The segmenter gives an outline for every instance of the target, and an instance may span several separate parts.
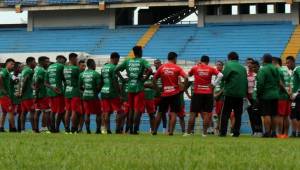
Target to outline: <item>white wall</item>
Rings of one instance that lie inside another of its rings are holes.
[[[29,11],[28,14],[28,30],[32,32],[32,28],[37,27],[71,27],[92,26],[107,26],[113,29],[115,26],[115,11],[114,9],[110,9],[105,11],[100,11],[96,9],[92,9],[84,10],[80,9],[82,10],[66,10],[44,11]]]

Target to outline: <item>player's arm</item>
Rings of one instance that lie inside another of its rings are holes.
[[[259,71],[257,75],[257,81],[256,86],[257,90],[256,94],[257,92],[257,99],[260,99],[261,96],[263,91],[264,85],[264,72],[260,71]]]
[[[181,67],[180,70],[179,74],[184,80],[184,85],[183,89],[184,91],[188,89],[188,76]]]
[[[26,88],[25,90],[25,85],[26,85],[29,78],[29,75],[27,74],[25,74],[22,79],[21,81],[20,92],[21,92],[20,96],[22,96],[25,92]]]
[[[221,72],[217,71],[215,72],[216,78],[212,83],[212,87],[213,85],[215,87],[217,84],[218,86],[221,81],[223,77],[223,74]]]
[[[49,77],[48,73],[46,73],[44,85],[48,88],[54,91],[55,93],[60,94],[61,93],[59,89],[56,87],[51,86],[51,84],[49,82]]]
[[[0,89],[3,93],[7,95],[8,93],[4,87],[3,76],[2,72],[0,75]]]
[[[127,80],[121,75],[121,72],[125,70],[127,65],[127,61],[125,61],[127,60],[123,61],[123,63],[122,63],[115,68],[114,73],[117,77],[119,77],[122,82]]]
[[[160,67],[154,75],[153,78],[153,86],[156,91],[159,92],[160,90],[157,84],[158,77],[159,79],[161,77],[162,67]]]
[[[144,81],[148,80],[153,71],[152,70],[150,65],[145,59],[144,61],[144,65],[146,69],[145,72],[145,76],[143,76],[142,81]]]
[[[184,91],[188,98],[191,99],[191,95],[188,90],[188,89],[191,85],[193,83],[189,82],[188,85],[188,86]]]

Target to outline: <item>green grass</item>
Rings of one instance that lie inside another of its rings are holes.
[[[151,136],[147,134],[137,136],[121,135],[87,135],[83,134],[77,135],[53,134],[13,134],[5,133],[0,135],[0,169],[73,169],[116,169],[120,170],[127,169],[135,169],[139,170],[150,169],[223,169],[292,169],[299,169],[300,165],[300,139],[271,139],[255,138],[248,136],[242,136],[239,138],[234,138],[230,137],[222,138],[211,136],[204,138],[197,135],[189,137],[175,136],[172,137],[160,135],[156,136]]]

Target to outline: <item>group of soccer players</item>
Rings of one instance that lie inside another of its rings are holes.
[[[8,58],[0,72],[0,102],[2,113],[0,123],[0,132],[4,132],[4,125],[7,113],[8,115],[10,132],[24,132],[27,114],[31,123],[33,132],[58,133],[62,122],[66,133],[81,133],[85,123],[86,133],[90,134],[90,115],[95,113],[96,121],[96,134],[104,134],[111,133],[110,122],[110,114],[116,114],[116,134],[124,133],[135,134],[139,133],[141,117],[143,113],[148,113],[151,133],[156,136],[162,119],[164,129],[168,135],[173,135],[177,118],[185,137],[193,134],[196,117],[200,115],[203,121],[203,136],[208,135],[208,130],[212,125],[212,117],[215,116],[218,120],[215,127],[215,133],[226,137],[228,120],[230,118],[232,135],[237,138],[240,134],[241,116],[245,109],[245,105],[249,116],[253,135],[257,136],[287,138],[289,133],[289,125],[291,120],[293,137],[300,136],[300,96],[298,92],[300,88],[300,68],[295,66],[295,59],[291,56],[287,57],[285,62],[286,66],[282,66],[282,60],[265,53],[262,65],[251,58],[247,59],[246,67],[238,63],[239,57],[236,52],[229,53],[226,64],[218,60],[215,68],[209,65],[210,58],[205,55],[201,57],[200,61],[186,73],[177,63],[177,56],[176,52],[170,52],[167,57],[167,62],[163,64],[159,59],[154,61],[155,70],[151,70],[151,65],[143,58],[142,47],[136,46],[132,48],[135,57],[126,59],[119,65],[120,56],[117,52],[113,52],[110,57],[110,61],[102,66],[101,71],[96,71],[96,64],[93,59],[79,60],[77,54],[73,53],[69,54],[68,59],[62,55],[56,56],[56,63],[51,63],[48,57],[44,56],[39,57],[37,63],[34,57],[27,57],[25,65]],[[184,93],[191,99],[190,114],[187,129],[185,123]],[[41,129],[39,125],[40,115],[42,118]],[[15,116],[17,116],[17,125],[15,125]]]

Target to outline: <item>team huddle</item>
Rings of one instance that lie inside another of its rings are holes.
[[[230,119],[232,137],[240,136],[241,117],[246,104],[251,124],[252,135],[256,136],[286,138],[289,134],[289,125],[291,121],[293,137],[300,136],[300,96],[298,92],[300,88],[300,67],[295,67],[295,59],[291,56],[287,56],[284,67],[280,58],[273,57],[269,54],[263,55],[263,63],[260,67],[259,62],[251,58],[247,59],[247,67],[242,66],[238,61],[240,56],[234,52],[229,53],[226,64],[221,61],[216,61],[216,68],[209,65],[209,57],[205,55],[201,57],[200,61],[186,73],[177,63],[177,56],[176,52],[170,52],[167,57],[167,62],[163,64],[159,59],[154,61],[155,70],[151,70],[151,65],[142,56],[142,47],[136,46],[132,48],[135,57],[126,59],[119,65],[120,55],[114,51],[111,55],[109,62],[103,65],[100,72],[96,71],[96,62],[92,59],[78,60],[78,55],[74,53],[69,54],[68,59],[62,55],[56,56],[56,63],[50,63],[50,59],[45,56],[39,57],[37,63],[34,57],[26,58],[26,66],[11,59],[6,59],[5,66],[0,72],[0,103],[2,111],[0,122],[0,132],[5,132],[4,125],[8,114],[10,132],[24,132],[26,119],[28,115],[33,132],[58,133],[62,122],[66,133],[81,133],[85,125],[87,134],[91,134],[90,123],[90,114],[96,115],[96,134],[103,134],[112,133],[110,126],[110,115],[116,114],[116,126],[115,133],[119,134],[126,133],[138,135],[143,112],[149,114],[149,122],[152,135],[156,135],[162,120],[164,132],[173,136],[177,119],[178,119],[184,136],[188,136],[194,134],[196,116],[200,115],[203,121],[203,136],[207,135],[212,125],[212,116],[217,117],[217,122],[213,132],[221,136],[227,136],[228,120]],[[184,94],[191,99],[190,113],[187,128],[185,124],[185,117]],[[15,124],[15,116],[17,116],[17,124]],[[40,116],[42,120],[39,128]]]

